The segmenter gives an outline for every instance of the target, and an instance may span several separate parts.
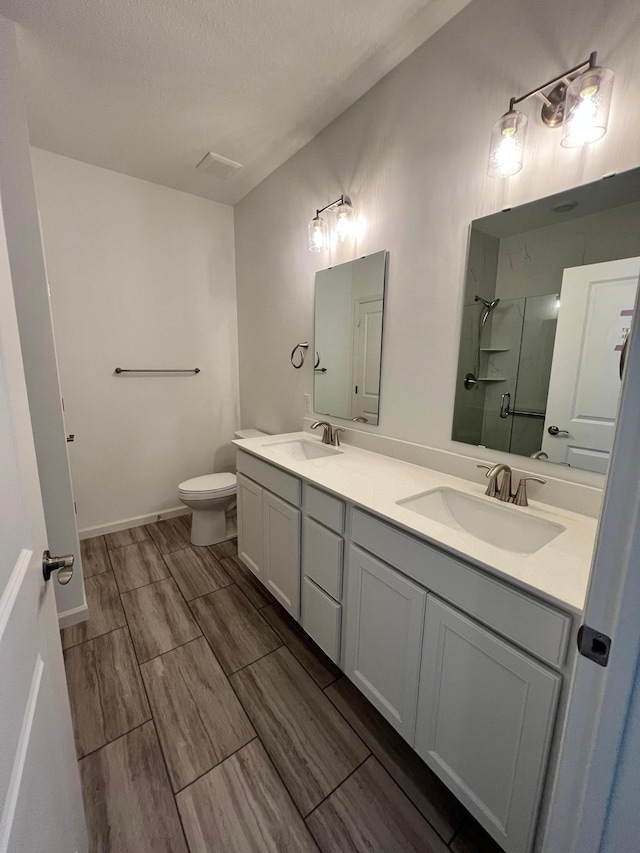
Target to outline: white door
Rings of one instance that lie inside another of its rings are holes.
[[[3,803],[0,824],[0,851],[15,853],[73,853],[87,850],[87,839],[54,597],[54,579],[45,585],[42,573],[42,555],[47,543],[8,259],[3,218],[0,209],[0,674],[0,718],[3,727],[0,742],[0,787]]]
[[[401,574],[351,545],[349,552],[345,673],[412,746],[414,737],[419,671],[424,623],[426,592]]]
[[[554,350],[542,445],[550,460],[601,473],[606,473],[613,441],[616,415],[621,385],[619,372],[620,352],[631,323],[640,271],[640,258],[631,258],[567,269],[564,271],[559,315]]]
[[[299,510],[264,489],[263,496],[264,549],[264,579],[271,592],[283,606],[296,620],[300,619],[300,523],[301,514]]]
[[[382,331],[383,299],[367,301],[358,301],[356,305],[355,318],[355,339],[353,400],[353,417],[361,417],[373,424],[378,424]]]

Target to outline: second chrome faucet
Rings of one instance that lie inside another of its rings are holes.
[[[504,502],[511,502],[518,506],[528,506],[528,500],[526,486],[527,481],[531,480],[542,484],[546,484],[546,480],[536,477],[522,477],[519,482],[516,492],[512,494],[512,469],[507,465],[503,463],[499,463],[492,466],[484,464],[479,464],[476,466],[487,470],[486,476],[489,481],[485,494]],[[498,487],[498,478],[502,473],[502,481]]]
[[[325,421],[316,421],[311,425],[311,429],[316,429],[321,426],[323,427],[322,443],[328,445],[337,447],[340,446],[340,441],[339,434],[345,431],[344,429],[332,426],[331,424]]]

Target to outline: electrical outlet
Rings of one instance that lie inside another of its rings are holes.
[[[311,412],[311,394],[307,393],[303,394],[303,410],[307,412]]]

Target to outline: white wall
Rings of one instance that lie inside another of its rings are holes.
[[[383,361],[379,434],[496,459],[505,456],[455,444],[450,440],[468,228],[473,219],[639,165],[640,118],[636,94],[640,81],[640,23],[636,0],[616,0],[615,4],[546,0],[476,0],[237,205],[235,209],[242,421],[274,432],[299,428],[303,393],[312,390],[312,363],[295,372],[287,359],[295,342],[312,339],[314,271],[347,259],[387,248],[391,252]],[[508,107],[509,97],[519,95],[588,56],[596,48],[602,63],[615,68],[616,76],[609,133],[585,151],[561,148],[559,133],[541,127],[535,115],[539,108],[534,100],[523,107],[531,118],[525,169],[515,178],[499,181],[486,177],[487,155],[492,124]],[[348,193],[367,228],[352,249],[339,247],[339,254],[320,256],[307,252],[307,225],[315,210],[343,193]],[[596,484],[602,479],[587,472],[562,471],[566,477]],[[560,475],[556,467],[540,464],[539,471]]]
[[[233,208],[36,149],[31,149],[38,203],[40,209],[67,427],[77,438],[69,447],[80,532],[178,507],[177,484],[185,479],[213,471],[234,470],[234,455],[230,441],[238,424],[237,326],[235,292]],[[151,377],[114,375],[115,366],[126,368],[200,367],[200,375]]]

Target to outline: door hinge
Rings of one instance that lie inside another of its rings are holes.
[[[358,387],[356,384],[355,389],[355,394],[358,394]]]
[[[586,657],[601,666],[606,667],[608,663],[611,646],[611,638],[586,625],[582,625],[578,630],[577,643],[580,654]]]
[[[75,500],[74,502],[74,509],[76,516],[77,514],[77,504]]]

